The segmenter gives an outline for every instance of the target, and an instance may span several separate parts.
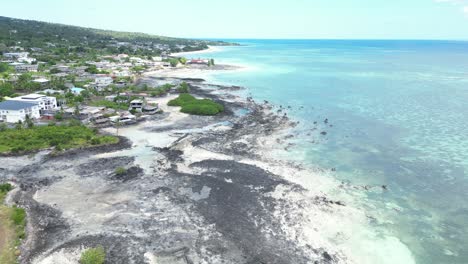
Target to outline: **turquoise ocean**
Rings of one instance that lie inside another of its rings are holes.
[[[226,47],[213,53],[195,54],[189,56],[214,58],[217,63],[247,65],[246,71],[222,72],[210,76],[210,81],[247,87],[243,93],[260,101],[266,100],[277,105],[290,106],[289,115],[300,122],[287,157],[302,164],[333,170],[328,176],[346,184],[363,187],[359,192],[366,212],[370,216],[369,227],[375,229],[378,235],[397,237],[411,254],[403,259],[419,264],[468,263],[468,42],[448,41],[305,40],[228,40],[242,43],[240,47]],[[387,191],[375,191],[377,186],[387,186]],[[394,249],[390,247],[381,249],[391,254]]]

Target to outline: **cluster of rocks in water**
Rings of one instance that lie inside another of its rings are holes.
[[[226,109],[225,114],[214,117],[192,118],[176,126],[154,129],[147,133],[159,133],[230,121],[230,130],[208,130],[201,132],[183,134],[168,147],[153,147],[154,163],[150,171],[141,169],[131,151],[132,143],[122,137],[119,144],[90,149],[72,150],[55,156],[40,152],[35,160],[23,156],[24,164],[10,165],[3,163],[0,173],[0,180],[16,181],[20,190],[11,198],[28,211],[28,236],[22,246],[20,262],[42,264],[40,260],[59,252],[84,247],[105,246],[108,263],[151,263],[152,258],[157,259],[157,263],[304,263],[341,263],[344,258],[323,248],[317,248],[308,244],[304,246],[288,237],[283,223],[276,219],[272,212],[276,210],[288,211],[292,204],[284,199],[276,199],[268,195],[281,185],[290,192],[303,192],[303,187],[287,181],[282,177],[257,166],[240,162],[244,159],[260,160],[258,137],[271,137],[280,130],[298,125],[283,114],[273,113],[270,103],[258,104],[248,97],[245,102],[232,100],[232,95],[214,94],[203,88],[203,80],[187,80],[191,85],[193,93],[222,103]],[[211,157],[191,163],[185,156],[187,145],[212,153],[230,157],[230,159],[218,159]],[[345,206],[344,202],[331,200],[324,196],[315,198],[314,204],[326,206]],[[234,109],[249,109],[246,115],[236,116]],[[241,87],[215,86],[219,89],[236,90]],[[125,173],[115,174],[116,167],[126,167]],[[117,151],[124,154],[120,156],[101,157]],[[295,216],[287,216],[288,221],[295,222]]]

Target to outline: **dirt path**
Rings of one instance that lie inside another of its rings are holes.
[[[10,228],[9,220],[8,218],[9,212],[9,208],[3,205],[0,205],[0,263],[5,264],[15,263],[15,259],[14,252],[11,251],[9,247],[12,243],[13,238],[14,240],[13,232]]]
[[[0,218],[0,252],[2,252],[4,248],[6,241],[6,233],[4,225],[3,217],[1,215]]]

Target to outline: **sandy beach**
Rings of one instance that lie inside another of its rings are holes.
[[[163,77],[186,78],[200,78],[205,79],[211,75],[216,73],[225,72],[245,71],[251,69],[250,67],[243,65],[230,65],[221,64],[210,67],[204,66],[186,66],[175,68],[170,68],[147,72],[143,74],[143,77]]]
[[[170,55],[175,56],[181,56],[190,57],[190,55],[197,54],[203,54],[217,52],[221,51],[223,48],[220,46],[208,46],[209,48],[205,50],[197,51],[185,52],[173,53]]]

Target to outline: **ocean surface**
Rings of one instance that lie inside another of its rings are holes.
[[[439,264],[444,263],[468,263],[468,42],[444,41],[282,40],[229,40],[244,44],[239,47],[227,47],[217,52],[201,54],[197,56],[213,58],[219,63],[248,65],[248,70],[213,74],[210,81],[246,86],[245,94],[259,100],[265,100],[284,107],[291,106],[288,114],[301,123],[295,130],[296,137],[290,141],[294,144],[285,157],[309,166],[327,169],[336,168],[329,176],[357,188],[358,197],[369,218],[368,228],[373,229],[379,238],[392,237],[400,241],[395,246],[385,242],[381,248],[366,253],[365,249],[356,249],[357,254],[376,254],[384,261],[385,256],[402,255],[399,263]],[[386,184],[387,191],[376,190]],[[377,237],[367,237],[369,244]],[[187,57],[198,57],[194,54]]]

